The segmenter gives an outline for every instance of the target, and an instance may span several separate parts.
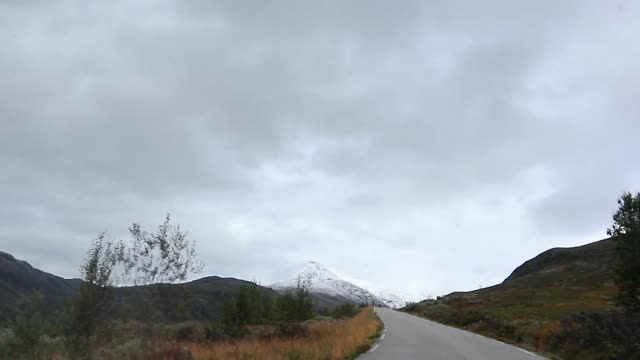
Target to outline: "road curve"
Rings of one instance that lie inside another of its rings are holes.
[[[381,339],[371,350],[358,358],[360,360],[410,360],[414,359],[427,360],[540,360],[544,358],[513,346],[509,345],[478,335],[447,326],[408,314],[385,308],[376,308],[377,313],[385,323],[386,330]]]

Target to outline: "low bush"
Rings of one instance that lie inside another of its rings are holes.
[[[50,359],[54,357],[54,354],[65,354],[65,342],[63,337],[52,337],[40,334],[42,330],[20,328],[17,336],[15,329],[0,329],[0,359]],[[26,334],[19,332],[29,330]]]
[[[217,323],[210,323],[205,329],[205,337],[207,341],[211,341],[213,342],[225,340],[227,339],[227,333],[224,325]]]
[[[348,318],[352,317],[358,313],[359,309],[356,308],[353,304],[349,303],[345,303],[336,307],[334,311],[333,311],[331,315],[335,318]]]
[[[560,322],[560,329],[550,336],[548,343],[549,350],[557,353],[566,359],[613,359],[617,360],[632,359],[640,359],[640,314],[626,314],[613,312],[582,313],[569,316]]]

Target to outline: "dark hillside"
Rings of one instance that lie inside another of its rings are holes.
[[[615,245],[613,239],[605,239],[596,242],[573,248],[554,248],[546,251],[518,266],[502,284],[506,286],[516,286],[520,285],[527,286],[612,286],[612,267],[615,256]]]
[[[237,294],[241,286],[250,284],[250,282],[233,278],[225,278],[210,276],[180,285],[160,285],[116,288],[113,313],[115,317],[135,314],[138,306],[149,310],[154,319],[166,321],[189,319],[210,320],[218,318],[224,300]],[[41,309],[47,314],[63,307],[77,291],[82,283],[80,279],[65,279],[34,268],[26,262],[19,260],[7,253],[0,252],[0,324],[13,321],[17,314],[22,298],[31,298],[37,293],[42,296]],[[263,293],[277,296],[276,292],[269,288],[259,287]],[[186,306],[187,310],[178,315],[179,306]],[[181,304],[182,294],[186,294],[188,302]]]
[[[5,252],[0,252],[0,323],[11,321],[15,318],[16,311],[21,301],[21,297],[28,296],[33,296],[33,294],[38,293],[44,297],[42,303],[46,310],[51,310],[62,305],[67,298],[74,294],[81,284],[80,280],[68,280],[36,269],[26,262],[17,259]]]
[[[237,295],[241,287],[253,284],[248,281],[231,278],[224,278],[216,276],[210,276],[180,285],[158,285],[117,288],[114,313],[121,317],[130,317],[129,313],[136,310],[136,305],[143,305],[152,312],[151,316],[156,320],[167,321],[192,320],[212,320],[219,319],[224,301]],[[259,287],[261,292],[266,295],[278,296],[276,292],[269,288]],[[180,314],[179,310],[184,300],[189,309],[186,314]]]
[[[188,290],[191,301],[191,315],[193,319],[215,319],[219,318],[223,303],[228,297],[237,296],[241,286],[253,284],[248,281],[231,278],[223,278],[216,276],[212,276],[199,279],[186,284],[185,287]],[[277,296],[277,293],[272,289],[259,286],[260,290],[263,295]]]

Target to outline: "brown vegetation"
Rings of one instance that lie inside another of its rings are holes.
[[[279,337],[210,343],[192,342],[185,345],[189,348],[195,359],[211,360],[218,359],[253,359],[257,360],[294,359],[347,359],[366,350],[382,329],[382,324],[379,318],[373,312],[371,307],[367,307],[352,318],[341,320],[327,319],[308,321],[309,336],[304,336],[283,338]]]

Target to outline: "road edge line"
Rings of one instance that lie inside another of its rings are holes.
[[[383,328],[381,334],[376,340],[376,341],[372,346],[366,353],[371,353],[377,349],[382,341],[386,335],[387,330],[387,326],[385,322],[379,315],[375,310],[375,306],[374,308],[374,313],[380,320],[383,325]]]

